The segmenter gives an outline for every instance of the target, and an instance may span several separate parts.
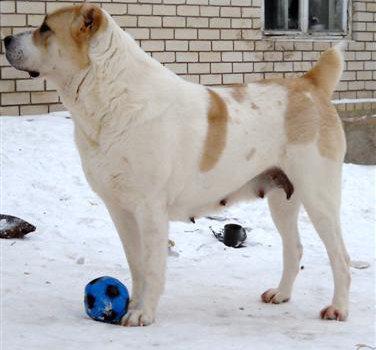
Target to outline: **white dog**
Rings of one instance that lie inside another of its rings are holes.
[[[321,318],[343,320],[347,318],[350,280],[349,259],[341,234],[340,215],[341,187],[341,171],[345,148],[345,140],[341,122],[329,99],[343,71],[343,57],[338,47],[327,50],[313,68],[302,77],[291,79],[265,80],[241,86],[211,88],[185,81],[146,54],[128,34],[123,31],[106,12],[91,4],[63,8],[49,15],[39,29],[5,38],[6,56],[15,68],[29,72],[34,77],[41,75],[54,83],[65,105],[72,114],[75,127],[75,138],[88,182],[105,202],[123,243],[132,276],[132,297],[128,312],[122,323],[129,326],[148,325],[154,321],[157,305],[164,287],[169,220],[188,220],[236,201],[267,196],[273,220],[282,237],[284,262],[283,274],[279,286],[262,294],[262,301],[269,303],[286,302],[290,297],[302,253],[297,224],[299,208],[303,204],[327,249],[334,277],[334,295],[331,305],[321,311]]]

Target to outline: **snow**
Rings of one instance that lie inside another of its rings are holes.
[[[104,274],[118,278],[130,287],[130,275],[117,234],[101,201],[89,188],[84,178],[72,135],[72,122],[66,113],[56,113],[51,116],[15,117],[0,117],[2,136],[2,194],[1,213],[17,216],[37,226],[37,230],[21,240],[1,240],[2,349],[71,349],[171,349],[175,350],[234,349],[280,350],[293,349],[357,349],[356,343],[375,346],[374,313],[375,309],[375,196],[375,166],[344,165],[342,221],[345,240],[352,259],[368,263],[370,267],[363,269],[351,269],[352,277],[350,316],[347,322],[322,321],[318,318],[319,310],[330,302],[332,293],[332,276],[324,247],[314,231],[305,212],[301,213],[299,224],[305,250],[301,265],[304,266],[297,279],[292,300],[282,305],[261,304],[260,295],[264,290],[277,285],[281,271],[281,242],[270,218],[265,200],[243,204],[225,211],[222,215],[229,219],[223,221],[200,219],[194,224],[171,223],[170,237],[177,244],[172,248],[176,254],[169,256],[166,291],[161,300],[155,325],[143,328],[125,328],[93,321],[84,314],[83,293],[86,283]],[[228,248],[214,238],[209,227],[219,231],[228,222],[237,222],[248,228],[248,246],[238,249]]]
[[[355,99],[346,98],[342,99],[332,100],[332,103],[336,105],[337,104],[353,104],[372,103],[376,103],[376,98],[361,98]]]

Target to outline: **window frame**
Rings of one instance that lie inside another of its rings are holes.
[[[351,4],[351,0],[343,0],[342,17],[342,23],[343,31],[308,32],[309,3],[309,0],[299,0],[299,22],[300,30],[279,30],[265,29],[265,0],[261,1],[261,2],[261,29],[264,38],[279,39],[283,40],[286,39],[309,39],[316,40],[320,39],[325,40],[331,39],[332,40],[337,40],[350,39],[351,35],[351,28],[350,24],[352,19]]]

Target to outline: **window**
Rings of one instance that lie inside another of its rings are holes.
[[[306,36],[326,36],[339,35],[343,36],[347,34],[347,4],[348,0],[264,0],[264,34],[269,35],[283,35]]]

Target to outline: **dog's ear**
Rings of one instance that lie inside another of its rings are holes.
[[[82,5],[81,12],[83,19],[83,21],[81,29],[83,31],[89,31],[93,33],[97,31],[99,28],[101,24],[103,16],[102,10],[97,6],[92,4],[86,3]]]
[[[77,19],[76,19],[73,27],[75,36],[80,39],[89,37],[96,33],[103,23],[104,19],[104,15],[100,7],[93,4],[88,3],[84,3],[81,7]]]

